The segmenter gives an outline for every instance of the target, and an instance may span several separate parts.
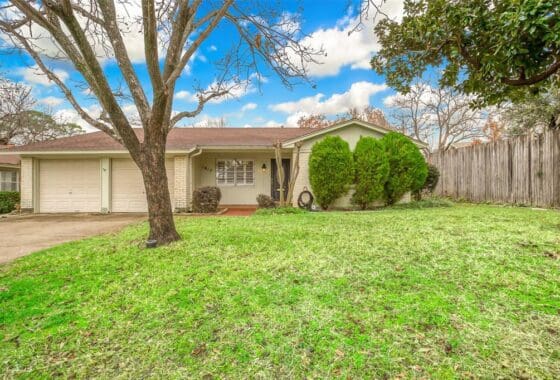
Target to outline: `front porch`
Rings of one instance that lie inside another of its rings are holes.
[[[222,193],[221,206],[229,207],[257,206],[256,197],[260,194],[270,195],[274,199],[279,200],[279,187],[276,170],[275,150],[271,149],[239,150],[202,150],[191,154],[189,162],[189,179],[190,185],[189,198],[193,197],[191,192],[200,187],[209,186],[218,186]],[[282,155],[282,162],[286,176],[284,185],[286,190],[291,166],[291,150],[286,149]]]

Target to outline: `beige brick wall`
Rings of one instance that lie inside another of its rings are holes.
[[[21,208],[30,210],[33,209],[33,158],[21,158],[21,186],[20,190],[21,200]]]
[[[177,211],[185,211],[189,208],[188,199],[188,156],[178,156],[174,158],[174,209]]]

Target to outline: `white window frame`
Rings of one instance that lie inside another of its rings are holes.
[[[216,185],[226,187],[235,186],[255,186],[255,160],[251,159],[217,159],[215,164],[216,174]],[[238,178],[239,168],[245,168],[250,162],[252,169],[252,181],[247,183],[247,176],[248,170],[243,169],[243,180],[239,182]],[[233,167],[233,182],[227,182],[227,178],[225,172],[222,176],[219,169],[221,163],[223,163],[224,170],[228,167]],[[220,177],[226,178],[226,181],[220,183]]]
[[[16,171],[4,170],[0,170],[0,191],[9,191],[18,192],[20,191],[19,186],[19,173]],[[6,173],[9,173],[9,176],[13,178],[7,179],[7,175]],[[13,179],[15,173],[15,182]]]

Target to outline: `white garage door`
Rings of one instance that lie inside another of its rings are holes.
[[[43,213],[66,212],[100,212],[101,206],[101,192],[100,163],[98,159],[87,160],[41,160],[39,166],[39,211]]]
[[[130,159],[112,159],[112,212],[147,212],[147,204],[144,185],[141,173],[135,163]],[[173,201],[174,168],[174,164],[173,160],[166,160],[166,166],[170,193]]]

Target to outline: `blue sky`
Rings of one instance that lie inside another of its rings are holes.
[[[322,64],[309,67],[310,77],[316,87],[303,83],[291,89],[285,87],[275,76],[264,70],[259,89],[255,80],[234,97],[207,104],[203,112],[195,120],[186,120],[184,125],[204,125],[206,120],[224,118],[229,126],[239,127],[284,126],[293,127],[299,117],[306,114],[320,112],[332,117],[354,106],[361,107],[368,105],[384,109],[383,100],[395,92],[385,85],[385,79],[369,68],[368,62],[377,47],[371,21],[367,21],[363,29],[348,36],[348,32],[357,24],[357,15],[348,8],[348,0],[307,0],[300,2],[282,2],[286,12],[297,12],[298,4],[302,5],[301,24],[302,31],[309,36],[304,42],[317,48],[322,46],[327,55],[321,59]],[[196,87],[207,87],[217,75],[214,64],[232,45],[231,30],[224,26],[217,29],[201,47],[177,83],[174,111],[190,110],[196,107],[193,96]],[[25,82],[33,87],[33,93],[42,107],[47,107],[58,116],[68,121],[81,122],[55,85],[49,82],[32,67],[33,62],[23,54],[10,54],[3,57],[2,69],[11,79]],[[49,62],[68,86],[72,86],[79,100],[95,116],[97,103],[87,95],[87,89],[75,87],[79,77],[68,63],[61,61]],[[141,39],[132,37],[127,40],[127,47],[142,81],[149,87],[149,82],[142,59]],[[389,0],[384,9],[390,16],[398,18],[402,12],[402,0]],[[118,68],[114,62],[108,61],[103,63],[105,71],[115,85],[118,78]],[[124,104],[125,108],[133,112],[131,105]]]

